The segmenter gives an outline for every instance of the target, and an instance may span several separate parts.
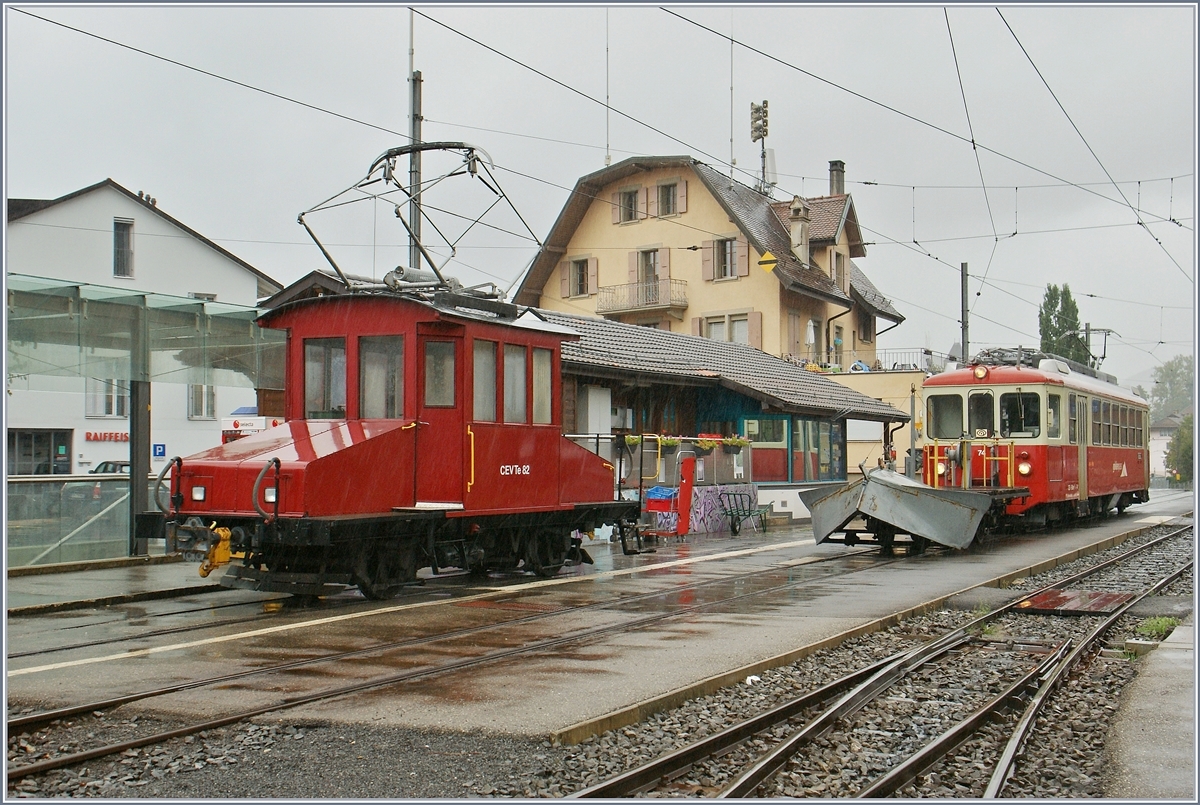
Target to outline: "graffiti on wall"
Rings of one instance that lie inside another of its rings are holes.
[[[722,513],[718,494],[723,492],[751,494],[751,500],[756,500],[758,492],[754,484],[731,484],[727,485],[698,486],[693,489],[690,529],[690,533],[710,533],[730,530],[729,518]],[[678,512],[657,512],[656,529],[660,532],[675,533],[678,521]]]

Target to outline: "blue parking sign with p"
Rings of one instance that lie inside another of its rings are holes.
[[[166,448],[165,443],[154,443],[152,446],[152,458],[166,458]]]

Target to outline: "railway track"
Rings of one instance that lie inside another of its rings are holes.
[[[568,795],[575,798],[620,797],[649,792],[656,796],[770,797],[829,796],[883,797],[898,793],[909,796],[1001,796],[1018,771],[1014,768],[1041,710],[1078,666],[1095,655],[1104,637],[1140,598],[1160,591],[1191,570],[1191,527],[1186,527],[1150,541],[1074,575],[1056,579],[1022,599],[953,628],[945,634],[868,665],[766,711]],[[1077,617],[1029,616],[1021,603],[1039,594],[1083,589],[1097,587],[1129,596],[1109,614]],[[993,770],[980,790],[947,791],[942,781],[955,779],[955,752],[961,747],[973,766],[987,765]],[[1008,726],[1012,737],[975,739],[976,733],[999,722]],[[992,749],[980,753],[980,742]]]
[[[269,704],[159,732],[71,752],[50,753],[40,760],[9,766],[7,778],[10,785],[23,778],[222,727],[265,714],[415,680],[461,671],[479,665],[551,650],[567,645],[638,629],[703,610],[717,608],[739,600],[774,594],[811,583],[814,579],[810,575],[778,584],[590,629],[576,630],[563,637],[548,639],[426,667],[421,667],[308,693],[290,695]],[[391,652],[402,652],[422,645],[479,636],[505,628],[596,610],[619,608],[654,599],[679,597],[683,593],[726,584],[737,589],[739,581],[762,577],[763,571],[757,570],[625,597],[615,601],[601,601],[508,619],[501,622],[390,642],[353,651],[340,652],[144,690],[50,710],[12,715],[7,722],[9,745],[27,739],[30,731],[53,731],[56,725],[134,702],[157,698],[202,687],[213,687],[253,677],[287,672],[309,666],[332,663]],[[870,550],[792,563],[788,566],[831,566],[854,561]],[[872,562],[868,568],[897,561],[882,559]],[[56,743],[45,733],[41,743],[52,745]],[[843,572],[852,573],[866,568],[851,567]],[[843,575],[836,570],[824,576]]]
[[[150,768],[150,757],[161,758],[169,756],[169,751],[165,754],[155,745],[176,738],[216,729],[215,734],[222,734],[216,728],[222,724],[229,724],[262,714],[336,696],[343,696],[388,685],[399,685],[410,679],[426,678],[436,673],[468,669],[474,664],[502,661],[506,658],[518,656],[521,652],[553,651],[565,643],[598,638],[607,631],[621,629],[620,625],[605,629],[589,630],[562,640],[543,641],[516,649],[490,653],[458,663],[448,664],[440,668],[416,669],[406,672],[364,680],[357,684],[345,685],[314,692],[310,695],[294,695],[276,703],[277,707],[269,708],[250,709],[187,726],[181,730],[177,722],[164,725],[170,727],[148,735],[143,733],[140,737],[110,743],[106,746],[80,752],[49,752],[50,757],[42,757],[41,761],[53,761],[53,765],[27,765],[17,767],[17,763],[24,758],[19,753],[16,762],[13,756],[13,747],[28,738],[38,749],[54,745],[57,740],[54,736],[55,731],[74,721],[78,733],[81,721],[87,721],[87,731],[96,731],[101,722],[115,720],[98,718],[90,714],[96,703],[88,703],[80,706],[73,715],[59,711],[54,714],[27,714],[31,716],[40,715],[44,720],[47,715],[54,715],[54,720],[60,721],[60,725],[53,727],[44,726],[37,740],[33,740],[30,731],[35,729],[34,721],[19,722],[15,725],[10,721],[10,726],[18,726],[26,732],[15,735],[10,732],[10,770],[9,783],[10,793],[14,788],[14,782],[27,781],[32,777],[43,776],[54,768],[68,768],[82,764],[96,766],[91,761],[117,752],[123,763],[131,763],[138,767],[145,763],[146,774]],[[660,614],[626,626],[645,626],[655,621],[709,607],[718,607],[736,598],[731,597],[720,600],[710,601],[702,605]],[[732,576],[696,584],[625,599],[625,603],[635,603],[640,598],[676,595],[684,589],[695,589],[712,584],[731,581]],[[510,620],[504,623],[523,623],[560,614],[566,610],[561,610],[557,613],[543,613]],[[694,763],[690,768],[675,773],[677,781],[699,766]],[[746,595],[761,594],[793,585],[781,585],[757,591]],[[589,604],[587,608],[601,608],[605,606],[615,606],[614,602]],[[133,729],[130,721],[115,725],[118,729]],[[1031,653],[1044,653],[1045,645],[1037,645]],[[335,657],[315,658],[313,662],[332,661]],[[687,785],[695,785],[684,780],[678,785],[685,786],[679,790],[687,790]],[[578,784],[563,787],[564,792],[578,788]],[[506,792],[504,787],[497,787],[497,791],[503,796]],[[37,755],[31,752],[26,755],[32,761]],[[806,579],[795,584],[811,583],[812,579]],[[973,640],[989,635],[971,635]],[[931,773],[935,783],[938,776],[936,771]],[[143,722],[152,721],[153,717],[143,717]],[[216,684],[216,680],[208,680],[207,684]],[[917,643],[929,642],[922,637]],[[920,779],[909,786],[922,783]],[[842,555],[831,559],[846,558]],[[376,646],[373,650],[377,651],[382,647]],[[763,740],[759,735],[754,740]],[[431,635],[429,640],[439,637]],[[987,644],[988,640],[977,641]],[[801,722],[806,717],[801,715]],[[977,631],[983,632],[981,626]],[[747,576],[758,574],[743,574]]]

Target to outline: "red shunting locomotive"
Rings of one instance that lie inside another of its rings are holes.
[[[1021,495],[1008,495],[1002,509],[991,512],[991,526],[1037,526],[1099,514],[1149,500],[1149,410],[1146,401],[1117,385],[1111,376],[1052,355],[1001,350],[994,355],[983,354],[974,365],[928,377],[923,383],[926,408],[922,479],[928,486],[997,492],[1020,490]]]
[[[165,523],[170,538],[191,536],[229,544],[218,553],[245,552],[242,565],[232,565],[220,581],[226,586],[309,595],[328,594],[356,584],[368,598],[388,598],[424,568],[460,567],[476,573],[522,568],[550,577],[571,561],[590,561],[572,533],[605,524],[624,526],[637,520],[639,503],[615,500],[614,467],[562,435],[561,344],[573,334],[509,303],[451,291],[417,294],[380,287],[297,300],[263,314],[259,325],[287,330],[284,424],[170,463],[160,478],[158,527]],[[169,505],[161,500],[167,470],[171,471]]]

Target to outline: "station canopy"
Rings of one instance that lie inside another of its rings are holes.
[[[31,375],[67,377],[91,377],[127,381],[281,389],[283,384],[285,332],[257,326],[260,309],[188,297],[143,293],[119,288],[7,273],[7,370],[10,376]]]

